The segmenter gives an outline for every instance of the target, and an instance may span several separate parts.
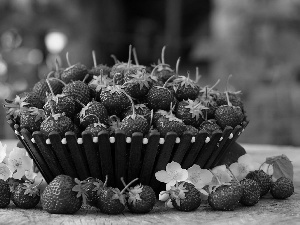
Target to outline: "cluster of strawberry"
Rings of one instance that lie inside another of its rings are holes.
[[[218,178],[221,174],[214,174],[212,181],[202,189],[208,193],[208,197],[206,198],[207,202],[214,210],[231,211],[240,205],[247,206],[253,206],[257,204],[261,198],[267,194],[270,190],[271,195],[276,199],[285,199],[291,196],[294,192],[293,181],[286,177],[282,177],[272,182],[271,176],[267,174],[262,170],[255,170],[248,173],[246,177],[240,181],[233,177],[233,179],[227,182],[223,182]],[[203,196],[201,195],[202,191],[190,182],[182,181],[178,182],[167,191],[160,193],[160,199],[164,201],[169,200],[166,204],[170,207],[182,211],[191,211],[195,210],[200,206]],[[227,173],[225,167],[223,172]]]
[[[50,213],[57,214],[72,214],[76,212],[81,208],[82,204],[97,207],[103,214],[114,214],[112,215],[121,214],[127,207],[131,213],[147,213],[152,210],[156,202],[156,198],[155,193],[151,187],[146,185],[137,185],[133,187],[129,187],[138,179],[135,179],[126,185],[122,179],[124,186],[123,190],[107,186],[107,176],[104,184],[101,180],[93,178],[88,178],[82,182],[77,179],[74,179],[66,175],[59,175],[46,187],[41,197],[41,202],[43,209]]]
[[[16,207],[24,209],[30,209],[36,207],[37,205],[40,201],[40,191],[38,187],[40,185],[28,180],[20,180],[12,178],[10,178],[5,181],[1,179],[0,180],[0,208],[4,208],[8,206],[10,204],[10,200],[13,200],[12,201]]]
[[[64,136],[67,131],[74,131],[79,137],[84,130],[90,132],[96,137],[100,131],[106,131],[113,135],[116,129],[120,129],[128,136],[137,131],[146,135],[152,130],[157,130],[163,137],[170,131],[176,132],[178,136],[189,130],[194,136],[202,129],[210,134],[214,131],[221,131],[227,126],[234,127],[242,123],[245,119],[243,104],[238,93],[226,91],[222,92],[214,90],[215,85],[211,87],[200,87],[198,83],[199,77],[197,72],[195,81],[188,76],[182,76],[178,75],[179,59],[175,71],[163,61],[165,48],[163,48],[161,60],[153,69],[139,64],[134,50],[135,65],[131,61],[132,50],[130,45],[130,50],[128,62],[124,63],[118,61],[111,67],[96,63],[96,58],[93,51],[94,67],[89,70],[85,65],[78,63],[71,65],[67,56],[69,67],[65,69],[59,67],[58,63],[55,71],[51,71],[46,77],[35,84],[32,91],[24,93],[12,100],[6,100],[7,114],[13,118],[20,126],[31,132],[40,131],[48,136],[50,132],[55,131]]]

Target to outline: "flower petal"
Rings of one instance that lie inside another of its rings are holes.
[[[221,183],[227,183],[231,181],[232,179],[230,172],[228,171],[225,165],[222,165],[218,166],[212,169],[213,174],[216,175]]]
[[[3,162],[3,161],[6,156],[6,150],[7,146],[5,143],[4,147],[1,141],[0,142],[0,163]]]
[[[170,199],[164,204],[169,208],[174,208],[173,204],[172,203],[171,199]]]
[[[246,177],[246,176],[249,172],[248,167],[245,165],[241,163],[234,163],[229,166],[231,167],[229,167],[233,174],[237,179],[238,180],[240,181]]]
[[[188,179],[188,171],[186,169],[182,169],[178,171],[177,170],[177,174],[172,178],[176,181],[186,181],[184,180]]]
[[[169,198],[169,194],[165,191],[161,191],[163,192],[160,192],[159,196],[159,200],[162,201],[167,201]]]
[[[25,170],[32,170],[33,168],[33,160],[28,156],[23,156],[22,159],[22,168]]]
[[[197,189],[201,189],[205,186],[211,183],[212,179],[213,179],[213,175],[210,171],[206,169],[202,169],[200,173],[199,172],[199,177],[197,179],[198,182],[197,182],[194,184]]]
[[[23,169],[19,169],[15,172],[17,173],[13,173],[12,177],[16,179],[22,180],[21,179],[24,175],[25,174],[25,170]]]
[[[0,163],[0,179],[4,180],[5,181],[10,177],[11,177],[12,174],[10,170],[7,166],[8,165],[6,165],[2,163]]]
[[[155,175],[156,179],[161,182],[168,183],[172,179],[166,171],[162,170],[155,173]]]
[[[245,154],[241,156],[238,158],[238,163],[242,163],[248,165],[253,163],[253,159],[251,155],[249,154]]]
[[[182,169],[180,164],[176,162],[172,161],[172,162],[167,164],[166,168],[166,172],[169,173],[175,173],[181,171]]]

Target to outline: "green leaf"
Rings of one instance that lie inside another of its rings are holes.
[[[287,156],[283,154],[279,156],[269,157],[267,157],[265,163],[272,165],[273,165],[273,178],[277,179],[281,177],[285,177],[290,179],[293,180],[293,176],[294,174],[293,170],[293,166],[291,162]]]

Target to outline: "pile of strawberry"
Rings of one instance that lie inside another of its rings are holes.
[[[194,136],[200,131],[205,131],[210,134],[214,131],[221,131],[227,126],[235,127],[245,120],[244,108],[239,93],[226,91],[221,92],[214,89],[215,85],[211,87],[207,86],[200,87],[198,83],[199,74],[196,74],[196,80],[190,79],[189,75],[183,76],[178,74],[179,60],[174,71],[164,60],[164,49],[163,47],[161,60],[153,68],[139,65],[135,51],[133,51],[135,65],[131,61],[132,50],[130,45],[129,62],[123,63],[118,61],[111,67],[96,63],[96,58],[93,51],[94,67],[89,70],[85,65],[78,63],[71,65],[67,53],[68,68],[60,68],[56,61],[56,70],[49,73],[46,77],[35,84],[31,91],[24,93],[12,100],[7,100],[4,106],[7,110],[7,114],[13,118],[20,126],[31,132],[40,131],[48,136],[50,132],[55,131],[64,136],[67,131],[73,131],[79,138],[83,131],[91,132],[93,136],[97,136],[99,132],[106,131],[113,135],[116,129],[122,130],[129,137],[135,132],[141,132],[146,136],[151,130],[157,130],[163,138],[170,131],[176,132],[179,137],[186,131],[190,131]]]

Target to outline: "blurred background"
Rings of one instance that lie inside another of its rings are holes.
[[[114,62],[110,54],[114,54],[120,61],[127,61],[129,43],[136,47],[140,64],[149,65],[156,62],[160,57],[162,47],[166,45],[165,61],[175,68],[177,58],[181,56],[180,73],[185,75],[188,70],[193,74],[197,65],[202,76],[199,82],[201,86],[213,85],[218,79],[222,79],[217,89],[224,90],[227,78],[231,73],[233,77],[230,82],[231,89],[242,90],[245,107],[250,123],[238,142],[300,146],[299,126],[300,121],[300,1],[296,0],[187,0],[149,0],[139,1],[111,0],[107,1],[101,0],[0,0],[0,97],[1,105],[5,99],[12,99],[17,94],[29,89],[54,66],[55,59],[58,59],[62,67],[67,67],[65,55],[68,51],[71,63],[81,62],[89,67],[93,65],[91,50],[96,50],[97,62],[112,66]],[[14,138],[14,134],[6,123],[4,110],[1,106],[0,115],[0,139]]]

